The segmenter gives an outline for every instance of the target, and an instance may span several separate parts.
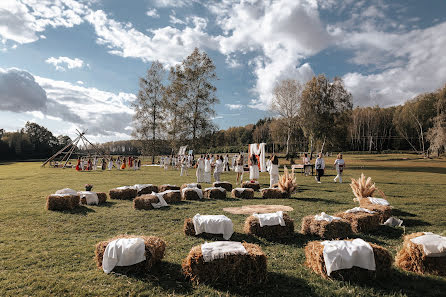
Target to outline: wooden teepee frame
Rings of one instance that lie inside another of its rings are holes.
[[[48,163],[52,161],[58,157],[59,156],[63,155],[61,162],[64,162],[64,164],[61,168],[65,168],[70,159],[70,158],[73,153],[77,148],[78,143],[82,141],[82,142],[86,148],[87,144],[91,145],[94,149],[97,156],[102,157],[108,160],[109,158],[103,153],[101,151],[98,147],[89,141],[85,136],[87,130],[80,132],[80,131],[76,129],[77,133],[78,133],[77,137],[56,153],[44,162],[41,166],[43,167]]]

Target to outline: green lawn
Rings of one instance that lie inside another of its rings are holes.
[[[53,212],[44,210],[46,196],[58,189],[68,187],[79,190],[87,183],[94,184],[94,191],[105,191],[118,186],[140,183],[177,184],[194,181],[194,172],[190,169],[188,178],[180,178],[178,170],[165,171],[158,167],[143,167],[141,171],[116,171],[77,172],[73,169],[40,168],[40,163],[0,163],[0,296],[133,296],[137,295],[156,296],[175,295],[218,296],[222,295],[289,296],[446,296],[446,278],[428,276],[423,277],[395,269],[388,279],[358,283],[324,280],[302,265],[305,259],[303,247],[310,239],[298,234],[302,217],[324,211],[330,214],[356,206],[349,185],[350,177],[357,177],[363,172],[374,179],[376,183],[387,195],[394,208],[394,214],[405,221],[405,232],[430,231],[446,235],[446,160],[424,160],[412,155],[357,155],[345,157],[347,165],[343,184],[333,184],[334,172],[330,167],[322,184],[317,184],[313,177],[297,176],[299,191],[290,199],[268,200],[247,200],[229,199],[221,201],[184,202],[163,210],[137,211],[133,210],[131,201],[110,201],[104,206],[83,207],[75,212]],[[182,232],[184,218],[198,214],[225,214],[233,220],[236,233],[231,240],[252,242],[260,245],[268,257],[268,281],[266,285],[256,288],[221,288],[204,285],[194,286],[184,280],[180,272],[181,262],[192,246],[204,243],[203,239],[184,236]],[[97,242],[123,233],[153,235],[163,238],[168,244],[163,262],[150,274],[142,276],[107,275],[96,268],[94,261],[94,247]],[[278,243],[244,235],[242,231],[245,216],[223,213],[222,207],[247,205],[248,204],[284,204],[294,208],[290,215],[295,221],[296,237],[286,242]],[[402,243],[402,229],[389,232],[378,232],[361,236],[365,240],[377,243],[389,249],[394,256]],[[224,173],[222,179],[235,182],[235,174]],[[262,172],[260,182],[266,186],[270,178]],[[328,158],[325,163],[332,164],[334,158]]]

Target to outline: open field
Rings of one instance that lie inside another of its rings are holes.
[[[322,184],[317,184],[313,177],[305,177],[299,174],[297,178],[299,189],[290,199],[251,200],[229,199],[218,201],[201,201],[184,202],[163,210],[140,211],[133,210],[131,201],[109,200],[105,206],[93,206],[83,207],[74,212],[53,212],[44,210],[46,195],[66,187],[82,190],[87,182],[94,185],[93,190],[108,192],[110,188],[138,183],[177,184],[194,181],[195,171],[189,170],[189,177],[181,178],[178,171],[165,171],[158,167],[144,167],[139,171],[115,171],[77,172],[73,169],[39,168],[40,163],[0,163],[0,296],[61,296],[65,295],[88,296],[123,296],[146,295],[155,296],[174,295],[217,296],[221,295],[292,296],[446,296],[446,278],[426,276],[422,277],[395,269],[390,278],[362,283],[352,283],[322,279],[304,266],[304,246],[311,238],[296,234],[294,238],[285,242],[274,242],[242,234],[242,228],[246,216],[223,213],[233,220],[236,233],[231,239],[259,244],[268,257],[268,281],[266,285],[256,288],[217,288],[205,285],[194,286],[184,280],[180,272],[181,262],[192,246],[204,243],[203,239],[185,236],[182,231],[184,218],[197,214],[223,214],[222,207],[255,204],[283,204],[295,208],[289,214],[295,221],[295,232],[299,231],[302,217],[324,211],[330,214],[356,206],[349,185],[350,177],[357,177],[363,172],[374,179],[378,187],[384,191],[394,208],[394,215],[404,220],[405,232],[426,231],[446,234],[446,160],[424,160],[412,155],[356,155],[345,157],[347,165],[343,184],[333,184],[334,171],[329,165]],[[132,234],[157,235],[168,243],[165,258],[152,274],[127,276],[113,274],[107,275],[96,268],[93,258],[95,243],[123,233]],[[402,243],[402,230],[383,230],[360,237],[386,247],[395,255]],[[235,183],[235,173],[222,174],[222,179]],[[265,186],[270,183],[267,173],[261,173],[260,181]],[[334,158],[327,158],[325,164],[332,164]]]

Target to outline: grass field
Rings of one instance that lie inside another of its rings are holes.
[[[446,160],[424,160],[412,155],[358,155],[345,157],[347,165],[343,184],[333,184],[334,170],[329,168],[322,184],[317,184],[313,177],[297,176],[299,191],[290,199],[268,200],[249,200],[229,199],[221,201],[184,202],[163,210],[141,211],[133,210],[131,201],[109,200],[105,206],[94,206],[82,207],[74,212],[53,212],[44,210],[46,196],[66,186],[81,191],[86,183],[94,184],[94,191],[105,191],[118,186],[140,183],[177,184],[194,181],[194,172],[190,169],[188,178],[180,178],[178,171],[171,170],[167,171],[157,167],[144,167],[139,171],[116,171],[77,172],[73,169],[40,168],[40,163],[0,163],[0,296],[134,296],[138,295],[151,296],[241,296],[245,295],[268,296],[446,296],[446,278],[421,276],[395,269],[389,278],[358,283],[324,280],[303,266],[305,260],[303,247],[311,239],[298,234],[302,217],[324,211],[330,214],[356,206],[349,185],[350,177],[357,177],[363,172],[374,179],[378,186],[385,192],[394,208],[394,215],[404,220],[405,232],[430,231],[446,235]],[[222,207],[247,205],[248,204],[284,204],[294,208],[290,215],[295,221],[296,236],[289,241],[279,243],[245,235],[241,232],[246,216],[223,213],[233,220],[236,233],[230,240],[253,242],[260,245],[268,257],[268,283],[256,288],[222,288],[205,285],[194,286],[184,280],[180,271],[182,259],[186,257],[192,246],[204,243],[203,239],[184,236],[182,232],[184,218],[197,214],[223,214]],[[151,274],[127,276],[114,274],[107,275],[96,268],[94,261],[94,246],[98,242],[123,233],[132,234],[157,235],[168,243],[165,259]],[[391,231],[382,231],[360,236],[364,239],[386,247],[395,255],[402,243],[403,229]],[[221,178],[235,183],[235,174],[225,172]],[[269,182],[269,176],[262,172],[260,182],[266,186]],[[328,158],[325,163],[332,164],[334,158]]]

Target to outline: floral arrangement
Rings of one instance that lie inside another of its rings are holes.
[[[85,187],[86,191],[91,191],[93,187],[93,185],[89,184],[85,184]]]

